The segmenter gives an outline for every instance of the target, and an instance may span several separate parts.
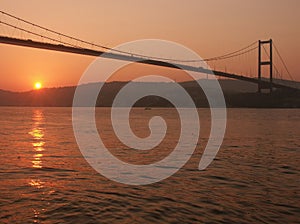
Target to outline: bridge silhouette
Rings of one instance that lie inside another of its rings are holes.
[[[26,47],[43,49],[71,53],[98,57],[99,56],[118,60],[131,61],[138,63],[178,69],[184,69],[188,71],[196,72],[209,75],[213,74],[217,76],[240,80],[258,84],[258,92],[262,92],[263,89],[268,89],[270,93],[276,88],[292,90],[300,90],[297,88],[284,84],[274,82],[273,75],[274,68],[279,75],[279,70],[275,65],[273,61],[273,46],[275,46],[275,50],[283,64],[285,69],[291,79],[283,81],[294,81],[284,61],[274,43],[272,39],[264,41],[259,40],[241,49],[219,56],[201,60],[206,62],[223,60],[236,57],[258,50],[258,68],[257,77],[250,77],[243,75],[221,71],[215,69],[211,69],[183,64],[185,62],[196,62],[192,60],[180,60],[157,57],[152,57],[140,54],[118,50],[105,46],[93,43],[70,36],[58,32],[27,21],[23,19],[2,11],[0,12],[3,17],[0,17],[0,25],[8,27],[13,30],[19,30],[22,34],[22,38],[13,36],[4,35],[0,33],[0,43]],[[269,75],[268,79],[262,77],[262,67],[264,67],[269,66]],[[35,40],[24,37],[24,33],[32,37],[40,38],[44,41]],[[28,25],[34,28],[34,32],[29,28],[23,28],[19,25],[20,23]],[[268,60],[262,60],[262,49],[264,49],[267,56],[268,56]],[[264,45],[269,45],[269,53],[264,46]],[[36,31],[37,28],[39,32]]]

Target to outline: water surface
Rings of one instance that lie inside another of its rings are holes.
[[[72,128],[71,108],[8,108],[0,108],[0,193],[0,223],[299,223],[300,212],[299,205],[300,167],[300,141],[299,137],[300,117],[300,110],[242,109],[229,109],[226,135],[222,146],[214,162],[204,171],[196,170],[209,133],[210,122],[208,109],[199,109],[201,120],[201,135],[194,154],[187,164],[173,176],[161,182],[145,186],[130,186],[113,182],[102,176],[92,169],[82,156],[75,140]],[[162,145],[147,154],[128,149],[118,141],[110,129],[108,108],[98,108],[96,117],[100,134],[106,144],[115,155],[126,161],[139,164],[146,164],[161,159],[171,152],[179,134],[178,117],[174,109],[133,109],[131,116],[135,133],[141,137],[149,135],[147,124],[150,116],[163,114],[170,128]]]

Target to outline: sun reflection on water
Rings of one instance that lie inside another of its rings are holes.
[[[45,147],[44,134],[44,122],[45,118],[44,117],[43,110],[38,109],[34,109],[33,112],[32,119],[33,123],[32,124],[32,128],[28,133],[32,138],[32,142],[31,142],[33,149],[33,157],[31,162],[32,164],[32,168],[39,169],[43,167],[43,158],[44,154],[43,153],[45,150],[44,145]],[[28,184],[32,187],[40,190],[44,189],[46,183],[43,180],[38,177],[34,178],[31,178],[28,182]],[[33,209],[33,223],[40,223],[40,211],[45,211],[39,207],[40,208]]]
[[[33,116],[32,118],[33,122],[33,126],[30,132],[28,133],[32,136],[33,140],[32,144],[35,154],[34,152],[32,163],[32,167],[35,168],[42,168],[42,161],[43,153],[41,153],[45,150],[44,145],[45,145],[44,138],[44,130],[42,126],[42,125],[44,121],[44,115],[42,110],[37,109],[33,111]]]
[[[29,183],[27,183],[31,186],[39,189],[44,187],[44,184],[45,182],[38,180],[40,179],[37,180],[31,179]]]

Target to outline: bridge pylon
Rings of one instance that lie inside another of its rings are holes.
[[[259,39],[258,54],[258,92],[261,93],[263,89],[269,89],[270,93],[272,92],[273,88],[273,49],[273,44],[272,39],[264,41],[260,40]],[[265,66],[269,66],[269,83],[265,84],[265,82],[262,82],[262,67]],[[268,53],[269,60],[262,60],[262,47],[265,47],[262,45],[269,45],[269,54],[265,48],[267,55]]]

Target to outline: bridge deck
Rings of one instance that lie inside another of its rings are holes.
[[[108,58],[127,61],[135,61],[138,63],[147,64],[165,67],[179,69],[184,69],[190,71],[202,73],[206,74],[211,75],[213,74],[217,76],[231,78],[249,82],[256,83],[261,82],[262,85],[267,86],[271,84],[264,80],[259,80],[255,78],[252,78],[240,75],[232,74],[224,72],[213,70],[206,69],[202,67],[197,67],[173,63],[172,64],[167,62],[155,60],[150,60],[139,57],[119,54],[115,53],[107,53],[103,51],[99,51],[90,49],[80,48],[67,46],[60,44],[56,44],[46,43],[30,40],[21,39],[2,36],[0,36],[0,43],[28,47],[43,49],[71,53],[99,57],[97,56]],[[273,87],[277,88],[281,88],[290,89],[294,90],[295,88],[287,86],[281,84],[273,83]]]

